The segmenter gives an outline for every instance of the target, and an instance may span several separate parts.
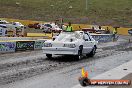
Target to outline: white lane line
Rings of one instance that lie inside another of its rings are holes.
[[[132,60],[128,62],[121,65],[117,67],[102,74],[92,78],[93,79],[120,79],[131,73],[132,73]],[[107,88],[109,86],[100,86],[102,87],[98,86],[90,86],[84,88]],[[73,87],[71,88],[83,88],[85,87],[83,87],[79,84],[77,85],[76,85]],[[123,70],[123,69],[127,69],[128,70]]]

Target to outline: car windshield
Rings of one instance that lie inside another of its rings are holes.
[[[16,23],[13,23],[13,25],[16,25]]]
[[[0,25],[0,28],[6,28],[8,27],[4,26]]]
[[[72,40],[74,41],[78,39],[81,39],[82,38],[81,34],[74,32],[63,32],[58,36],[57,37],[55,40],[56,41],[70,41],[70,39],[74,39]]]
[[[46,27],[48,27],[52,28],[53,27],[49,24],[45,24]]]
[[[0,22],[0,24],[6,24],[6,22]]]
[[[23,25],[21,23],[17,22],[16,21],[15,25]]]

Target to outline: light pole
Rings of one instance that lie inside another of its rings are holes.
[[[86,12],[88,8],[87,3],[88,5],[88,0],[86,0]]]

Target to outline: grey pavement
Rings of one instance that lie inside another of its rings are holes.
[[[130,71],[124,71],[122,70],[125,68],[129,69],[131,70],[130,66],[127,68],[127,64],[126,64],[120,68],[117,67],[118,66],[122,64],[127,62],[130,63],[127,61],[131,61],[132,53],[132,52],[127,52],[122,54],[106,57],[101,59],[93,60],[90,62],[81,63],[73,66],[64,68],[60,70],[58,70],[48,73],[36,76],[22,80],[9,84],[0,86],[0,88],[81,88],[78,81],[78,77],[81,76],[81,68],[84,67],[85,67],[85,69],[89,71],[90,77],[91,78],[96,77],[96,76],[103,79],[103,78],[107,78],[109,77],[108,74],[110,74],[108,70],[113,69],[118,69],[118,72],[119,70],[121,74],[119,75],[117,74],[113,75],[113,77],[120,78],[124,77],[126,74],[127,73],[130,73]],[[99,74],[103,73],[106,72],[106,75],[101,76]],[[113,70],[115,73],[117,72]],[[124,72],[126,73],[124,74],[123,72]],[[115,68],[116,66],[117,68]],[[97,76],[98,74],[99,76]],[[117,58],[114,58],[115,57]]]

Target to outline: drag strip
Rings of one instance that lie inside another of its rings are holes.
[[[4,57],[4,55],[2,55],[2,59],[3,58],[0,63],[0,83],[1,85],[11,83],[20,80],[32,77],[38,75],[47,73],[53,71],[57,70],[70,66],[80,64],[84,64],[82,63],[89,62],[89,64],[92,60],[101,59],[105,57],[121,54],[126,53],[126,49],[132,47],[132,45],[131,43],[127,43],[122,46],[123,45],[117,45],[113,46],[116,48],[111,48],[107,47],[103,48],[102,47],[98,49],[96,54],[95,57],[91,58],[88,58],[84,57],[84,59],[79,61],[76,61],[71,58],[67,57],[59,56],[57,56],[50,60],[46,59],[45,55],[43,55],[42,51],[36,51],[20,53],[14,54],[14,57],[8,58],[11,56],[6,56],[9,54],[5,54],[5,57],[9,59],[7,61]]]

